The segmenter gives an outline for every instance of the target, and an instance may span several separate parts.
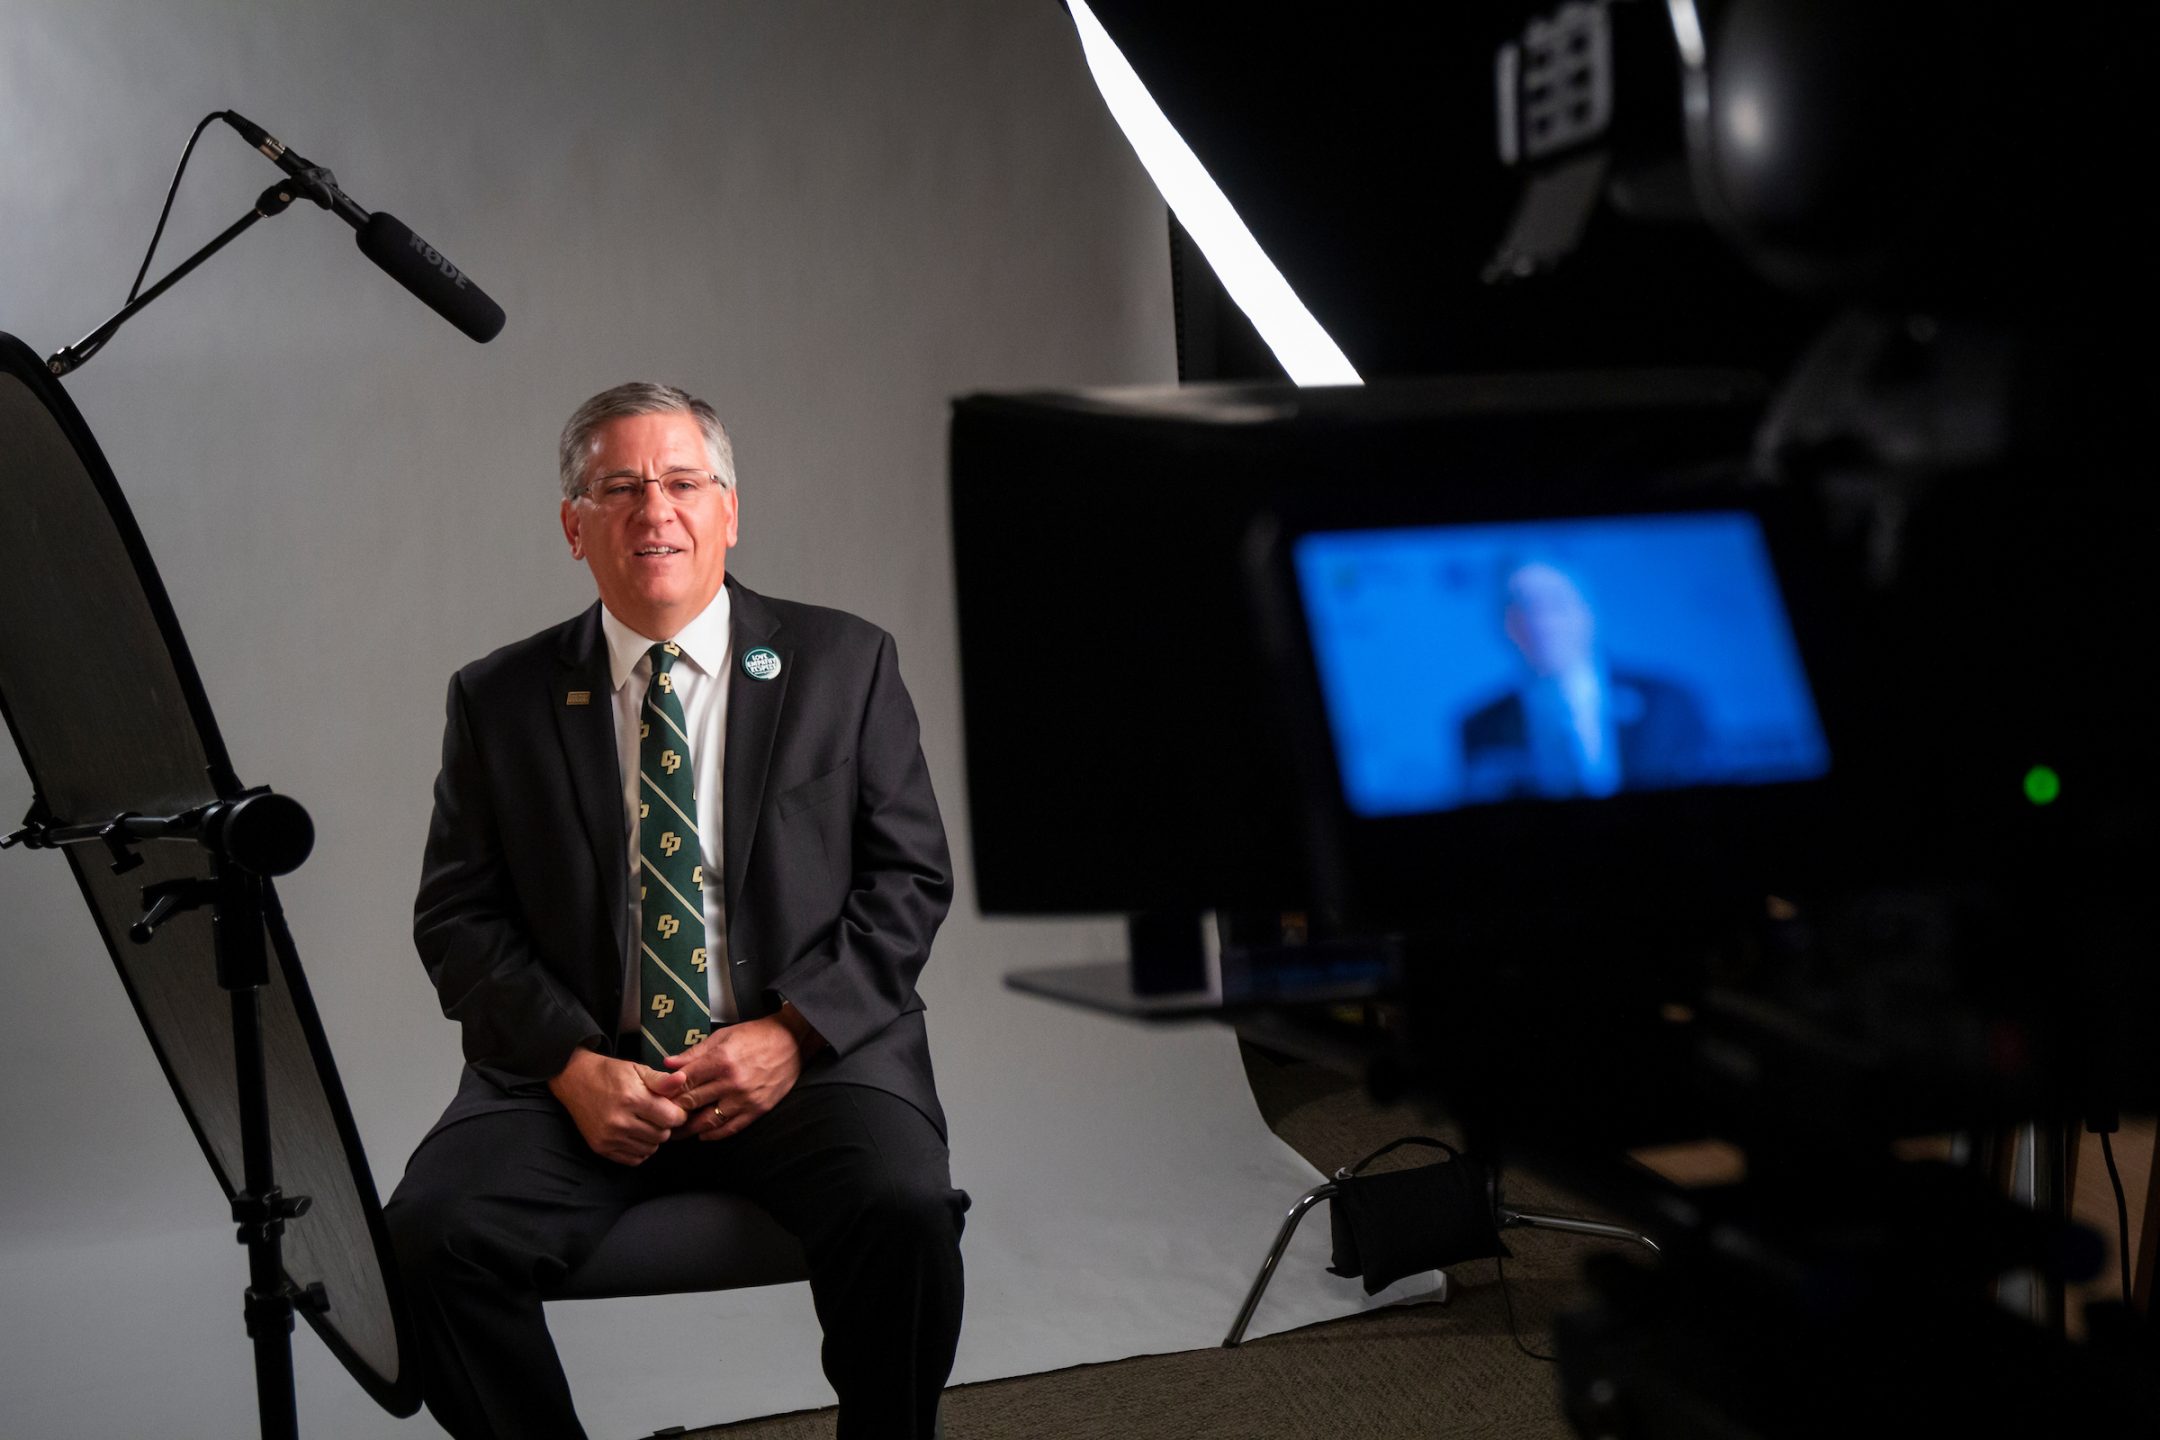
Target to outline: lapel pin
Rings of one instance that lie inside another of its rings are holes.
[[[565,702],[566,706],[582,706],[589,705],[591,692],[587,690],[574,690],[567,692]]]
[[[742,662],[745,673],[752,679],[766,681],[776,678],[782,671],[782,661],[776,652],[767,647],[757,647],[746,653]]]

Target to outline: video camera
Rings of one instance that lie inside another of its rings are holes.
[[[2093,236],[2146,231],[2125,182],[2150,161],[2152,120],[2119,73],[2155,53],[2150,7],[1607,2],[1518,8],[1457,66],[1496,97],[1481,183],[1512,176],[1511,202],[1475,213],[1331,211],[1329,230],[1277,229],[1320,293],[1397,294],[1402,304],[1345,311],[1344,350],[1388,357],[1385,379],[1317,390],[1211,373],[1210,355],[1250,364],[1188,247],[1178,249],[1182,387],[964,397],[953,409],[952,499],[977,897],[986,912],[1135,914],[1134,989],[1194,983],[1191,915],[1217,913],[1229,1007],[1295,999],[1293,975],[1339,983],[1343,967],[1297,963],[1299,945],[1371,946],[1366,990],[1390,1019],[1365,1035],[1374,1088],[1436,1098],[1481,1148],[1536,1162],[1661,1234],[1662,1266],[1605,1270],[1598,1308],[1563,1333],[1568,1404],[1587,1434],[1811,1434],[1856,1412],[2153,1422],[2150,1335],[2117,1311],[2065,1348],[2061,1291],[2098,1253],[2066,1220],[2063,1128],[2160,1103],[2145,889],[2159,786],[2138,669],[2154,625],[2149,268],[2105,259]],[[1713,1134],[1746,1152],[1749,1180],[1716,1194],[1679,1192],[1622,1158],[1629,1147]],[[1474,236],[1481,262],[1443,284],[1358,229],[1425,222]],[[1317,99],[1418,94],[1390,81],[1431,48],[1365,44],[1339,92],[1299,72]],[[1339,130],[1313,138],[1341,192],[1400,173],[1402,145],[1346,146]],[[1224,188],[1279,224],[1291,208],[1267,178],[1315,173],[1294,145]],[[2029,1128],[2025,1208],[2001,1197],[2001,1134]],[[1647,234],[1694,258],[1708,240],[1754,276],[1752,291],[1695,258],[1662,269]],[[1206,42],[1164,20],[1148,36],[1160,76]],[[2037,1329],[1993,1303],[2000,1276],[2033,1273]],[[1953,1167],[1902,1162],[1894,1142],[1952,1133]],[[1641,294],[1672,304],[1684,341],[1642,318]],[[1795,1360],[1772,1366],[1734,1348],[1748,1330]],[[1417,133],[1402,98],[1389,133]],[[1354,284],[1326,262],[1357,252]]]

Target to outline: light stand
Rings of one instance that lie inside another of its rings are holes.
[[[231,1199],[231,1214],[250,1259],[243,1314],[254,1351],[261,1434],[265,1440],[296,1440],[298,1428],[291,1339],[296,1306],[320,1309],[327,1303],[323,1285],[296,1286],[285,1276],[282,1245],[285,1223],[308,1212],[310,1196],[283,1194],[274,1175],[260,997],[269,980],[264,879],[296,870],[313,848],[313,823],[299,802],[260,788],[177,815],[157,818],[124,813],[103,822],[71,825],[54,823],[35,806],[24,827],[0,840],[0,848],[44,849],[95,842],[109,847],[114,873],[123,873],[143,863],[132,847],[145,840],[193,841],[209,852],[211,876],[161,881],[143,888],[144,912],[128,933],[136,944],[148,944],[165,921],[182,912],[207,906],[213,919],[217,983],[230,997],[244,1182]]]

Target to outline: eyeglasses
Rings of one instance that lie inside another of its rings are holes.
[[[725,488],[717,476],[707,472],[677,470],[649,479],[626,474],[604,476],[588,484],[582,497],[602,509],[613,512],[628,512],[642,505],[644,487],[658,484],[662,494],[671,504],[684,508],[694,508],[707,502],[717,492]]]

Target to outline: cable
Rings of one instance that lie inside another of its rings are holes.
[[[171,181],[155,228],[139,270],[129,290],[125,304],[132,305],[139,294],[168,220],[180,184],[196,143],[208,125],[227,112],[213,111],[198,122],[185,145]],[[70,369],[78,368],[100,352],[107,339],[100,339],[82,347],[74,356]]]
[[[2118,1259],[2120,1267],[2121,1297],[2126,1306],[2131,1302],[2132,1294],[2128,1212],[2124,1189],[2113,1153],[2110,1134],[2102,1130],[2100,1137],[2102,1152],[2115,1197],[2119,1230]]]
[[[200,121],[187,141],[169,186],[162,209],[141,266],[127,296],[127,302],[132,302],[137,297],[162,235],[182,177],[199,137],[211,122],[219,118],[225,112],[213,111]]]
[[[1511,1337],[1518,1348],[1529,1358],[1548,1363],[1557,1363],[1557,1357],[1533,1350],[1523,1340],[1518,1329],[1512,1299],[1511,1289],[1505,1271],[1505,1256],[1495,1256],[1497,1271]]]

